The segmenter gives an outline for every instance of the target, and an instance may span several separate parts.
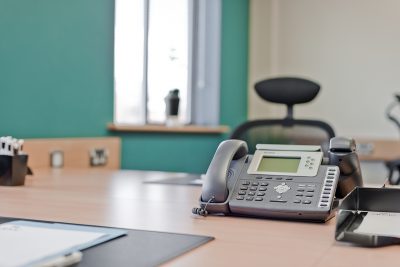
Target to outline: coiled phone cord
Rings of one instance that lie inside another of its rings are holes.
[[[212,202],[215,198],[216,197],[212,196],[205,205],[204,208],[200,207],[198,208],[194,207],[192,210],[192,213],[196,215],[199,215],[205,217],[208,215],[207,206],[208,204]]]

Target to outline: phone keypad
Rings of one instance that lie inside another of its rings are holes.
[[[241,180],[239,184],[239,190],[236,195],[236,200],[251,201],[264,201],[282,203],[286,203],[290,201],[292,203],[302,205],[308,205],[312,204],[315,200],[316,184],[301,184],[293,183],[290,185],[286,182],[279,182],[278,184],[275,182],[274,186],[270,188],[272,182],[265,181],[253,180]],[[274,181],[280,181],[275,178]],[[321,202],[324,204],[326,202]]]
[[[238,176],[238,180],[234,181],[234,187],[229,190],[230,199],[228,204],[231,212],[235,214],[240,214],[254,216],[286,218],[313,218],[317,220],[322,219],[326,219],[331,213],[331,209],[339,175],[339,169],[335,166],[320,165],[316,176],[290,176],[268,174],[264,175],[256,174],[250,174],[245,170]]]
[[[253,201],[262,201],[265,199],[263,198],[265,195],[265,191],[267,191],[269,183],[267,182],[260,182],[256,181],[242,180],[239,187],[240,191],[238,191],[236,198],[238,200]]]

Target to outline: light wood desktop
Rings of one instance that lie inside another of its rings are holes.
[[[383,248],[362,248],[334,241],[335,218],[324,224],[245,218],[216,216],[200,217],[191,214],[191,208],[197,206],[201,187],[192,186],[153,184],[142,184],[144,180],[168,177],[175,177],[173,173],[132,171],[92,170],[49,170],[35,170],[35,175],[27,178],[25,186],[17,187],[0,187],[0,215],[4,217],[13,217],[86,224],[138,229],[214,236],[215,240],[174,259],[165,265],[172,266],[325,266],[364,266],[400,266],[399,246],[391,246]]]

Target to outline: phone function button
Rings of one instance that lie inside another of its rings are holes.
[[[246,193],[246,191],[240,191],[239,190],[238,195],[245,195]]]
[[[330,201],[327,199],[322,199],[321,202],[322,202],[326,203]]]
[[[247,196],[249,197],[246,197],[247,202],[248,201],[251,201],[255,198],[251,196]]]
[[[264,199],[261,197],[257,197],[256,196],[255,201],[262,201]]]
[[[336,174],[334,173],[336,172],[328,172],[328,175],[332,175],[331,176]]]
[[[265,187],[261,186],[259,189],[259,191],[267,191],[267,187]]]
[[[310,192],[314,192],[314,189],[308,189],[305,191]]]
[[[323,193],[326,194],[330,194],[330,191],[326,190],[324,190]]]
[[[265,179],[270,180],[273,178],[271,177],[265,177]]]
[[[296,199],[292,202],[295,203],[301,203],[301,199]]]
[[[294,180],[293,179],[292,177],[288,177],[284,179],[288,181]]]
[[[280,177],[276,177],[275,180],[282,180],[284,178]]]
[[[322,198],[325,199],[329,199],[329,195],[324,195],[326,194],[322,195]]]
[[[253,187],[254,186],[258,186],[259,184],[259,182],[252,182]]]
[[[306,204],[311,204],[311,201],[309,200],[303,200],[303,202],[301,203]]]
[[[306,194],[306,197],[310,197],[309,198],[313,197],[313,194]]]
[[[251,196],[255,196],[255,192],[251,192],[253,191],[250,192],[246,195]]]
[[[244,200],[244,196],[237,196],[236,199],[239,200]]]
[[[242,186],[241,185],[240,190],[247,190],[249,188],[246,186]]]
[[[327,204],[323,203],[321,203],[320,206],[323,207],[327,207]]]
[[[242,181],[242,185],[250,185],[250,181]]]
[[[257,186],[251,186],[250,189],[252,191],[257,191]]]
[[[267,186],[270,184],[267,182],[261,182],[260,185],[263,186]]]
[[[282,197],[283,196],[279,195],[278,194],[277,199],[281,199]]]
[[[261,176],[256,176],[256,179],[263,179],[263,177]]]
[[[296,194],[297,197],[302,197],[304,195],[302,194]]]
[[[276,199],[271,199],[270,202],[284,203],[288,202],[285,200]]]
[[[263,192],[257,192],[257,196],[265,196],[265,193]]]
[[[289,189],[290,191],[290,187],[287,185],[283,183],[279,185],[274,187],[275,191],[278,193],[284,193],[288,191]]]
[[[299,184],[298,187],[306,187],[306,185],[304,184]]]
[[[307,187],[315,188],[315,184],[308,184]]]
[[[304,192],[306,190],[302,188],[300,188],[296,190],[299,192]]]

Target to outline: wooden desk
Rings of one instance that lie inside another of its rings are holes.
[[[197,201],[201,187],[153,184],[142,184],[143,180],[174,175],[169,173],[129,171],[91,170],[54,170],[40,171],[36,170],[36,176],[28,178],[25,187],[0,187],[0,216],[37,219],[138,229],[207,235],[214,236],[215,240],[171,261],[166,265],[179,266],[320,266],[326,267],[335,266],[374,266],[399,266],[399,245],[373,249],[355,247],[334,241],[335,218],[324,224],[294,222],[258,219],[210,216],[205,218],[191,215],[191,208],[197,205]]]

